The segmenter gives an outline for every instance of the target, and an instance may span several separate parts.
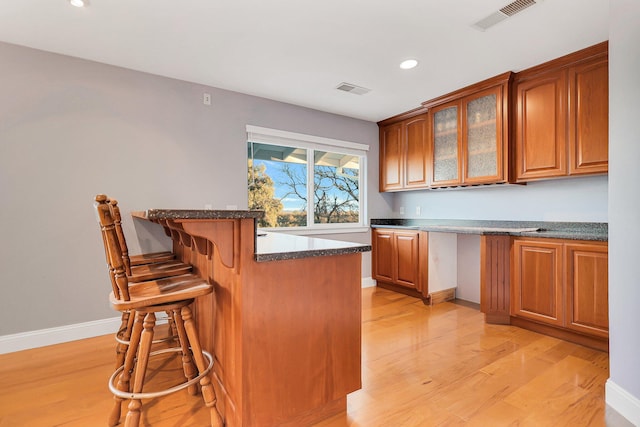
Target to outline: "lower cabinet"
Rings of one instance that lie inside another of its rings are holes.
[[[567,285],[566,292],[565,311],[566,315],[565,324],[568,328],[581,332],[608,338],[608,245],[576,244],[565,244],[565,278]]]
[[[562,263],[563,244],[546,240],[515,240],[513,247],[514,253],[513,262],[514,266],[513,270],[515,275],[511,294],[512,307],[511,314],[535,320],[549,324],[561,326],[564,324],[564,317]]]
[[[511,316],[534,321],[540,324],[547,325],[591,337],[608,339],[608,244],[603,242],[590,242],[569,240],[513,238],[512,254]]]
[[[372,232],[372,269],[373,277],[381,287],[385,287],[395,290],[404,291],[408,294],[424,298],[428,296],[427,275],[427,233],[418,231],[375,228]]]

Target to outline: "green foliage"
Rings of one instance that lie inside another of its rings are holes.
[[[282,209],[283,205],[275,196],[274,182],[270,176],[266,174],[266,168],[264,165],[254,166],[249,159],[248,170],[248,179],[249,199],[248,204],[250,210],[263,210],[266,214],[259,222],[259,227],[274,227],[278,226],[278,215]]]

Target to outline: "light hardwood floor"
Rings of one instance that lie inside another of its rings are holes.
[[[483,317],[477,308],[455,303],[444,303],[429,307],[417,299],[380,289],[363,288],[363,388],[348,396],[348,411],[320,423],[315,427],[482,426],[629,426],[625,419],[605,409],[604,384],[609,375],[607,354],[514,327],[484,324]],[[106,383],[114,364],[114,343],[111,335],[0,356],[0,427],[103,426],[112,402]],[[143,425],[161,427],[206,426],[209,414],[199,397],[190,396],[184,391],[144,405]],[[169,359],[157,361],[151,385],[180,372],[179,363]]]

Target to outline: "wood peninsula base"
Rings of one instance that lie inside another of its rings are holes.
[[[151,210],[134,216],[160,223],[172,238],[174,251],[179,259],[192,264],[197,274],[207,278],[215,287],[215,295],[197,300],[195,310],[202,346],[214,354],[215,360],[212,378],[218,398],[217,406],[227,427],[309,426],[346,409],[346,395],[361,388],[361,252],[370,250],[370,246],[272,233],[262,238],[256,235],[255,212],[241,211],[171,211]]]

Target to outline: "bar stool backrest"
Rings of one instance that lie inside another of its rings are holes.
[[[116,233],[120,247],[123,262],[126,274],[131,277],[131,264],[130,259],[128,253],[128,249],[125,236],[123,231],[120,211],[117,200],[111,199],[107,202],[109,203],[113,219]]]
[[[104,245],[110,272],[114,297],[118,300],[126,301],[130,300],[128,285],[128,281],[124,265],[121,249],[111,208],[106,195],[100,194],[95,197],[95,207],[102,232]]]

